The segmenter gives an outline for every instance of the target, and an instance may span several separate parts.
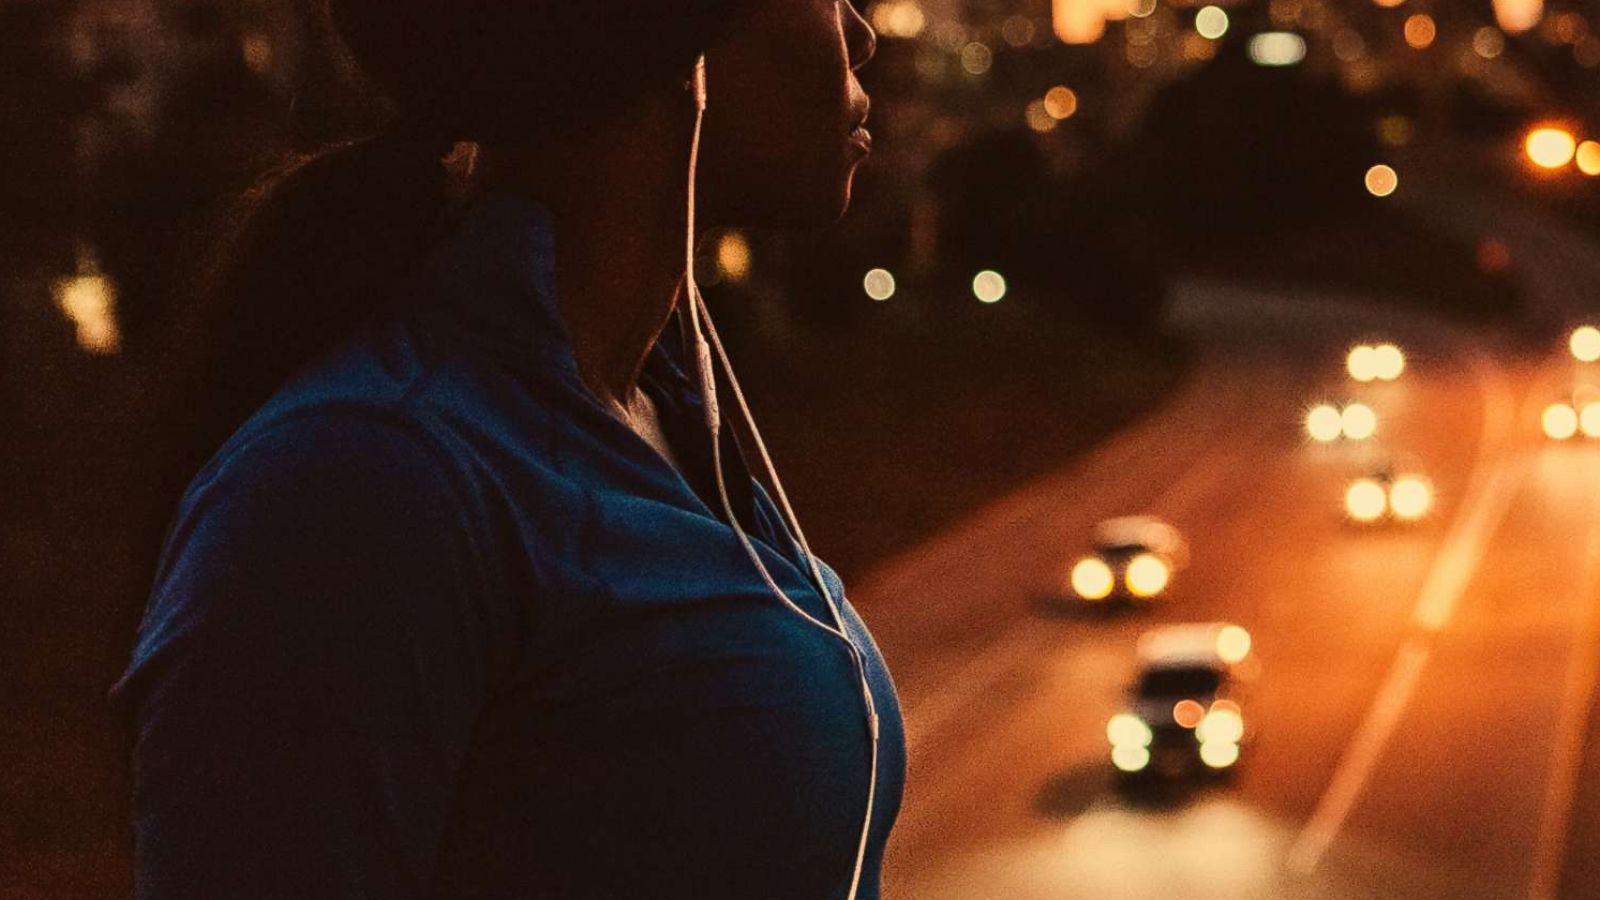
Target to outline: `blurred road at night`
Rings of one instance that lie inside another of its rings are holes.
[[[1255,298],[1218,285],[1185,284],[1177,292],[1172,323],[1204,349],[1188,388],[1151,417],[1075,465],[995,504],[954,530],[860,578],[853,589],[897,675],[909,726],[911,779],[886,878],[891,898],[1527,898],[1600,896],[1590,860],[1600,842],[1600,725],[1590,713],[1600,655],[1600,446],[1546,440],[1539,413],[1581,376],[1559,345],[1538,354],[1499,338],[1375,313],[1333,298]],[[1127,800],[1114,790],[1104,723],[1122,707],[1139,633],[1160,623],[1230,620],[1251,629],[1262,667],[1246,708],[1258,733],[1232,783],[1159,804]],[[1064,614],[1046,601],[1099,520],[1137,512],[1158,515],[1186,533],[1194,559],[1149,612],[1107,617]],[[1355,527],[1342,514],[1344,483],[1380,454],[1422,467],[1439,491],[1435,514],[1414,526]],[[1365,399],[1380,412],[1380,447],[1311,445],[1300,428],[1304,409],[1315,400]],[[1346,380],[1342,357],[1353,340],[1391,338],[1406,348],[1411,367],[1395,384],[1359,385]],[[1544,281],[1568,286],[1590,259],[1540,259]]]

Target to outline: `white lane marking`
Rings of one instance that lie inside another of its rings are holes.
[[[1591,520],[1593,524],[1587,536],[1585,566],[1578,599],[1579,606],[1560,717],[1538,829],[1528,891],[1529,900],[1556,900],[1559,890],[1586,735],[1589,725],[1592,698],[1600,675],[1600,657],[1595,648],[1600,645],[1600,606],[1596,602],[1600,593],[1600,491],[1595,492]]]
[[[1413,612],[1413,623],[1425,632],[1436,633],[1449,621],[1458,602],[1471,580],[1488,542],[1507,513],[1515,492],[1514,488],[1526,471],[1520,460],[1506,460],[1492,470],[1487,484],[1479,486],[1479,500],[1458,516],[1437,556]]]
[[[1286,866],[1297,873],[1308,874],[1316,868],[1359,797],[1367,779],[1406,707],[1431,653],[1426,643],[1414,636],[1402,645],[1367,715],[1355,733],[1311,819],[1287,851]]]
[[[1484,421],[1474,466],[1461,507],[1429,571],[1413,613],[1413,623],[1421,630],[1404,641],[1367,713],[1353,735],[1313,813],[1287,853],[1284,865],[1302,875],[1315,871],[1353,809],[1411,699],[1431,653],[1431,638],[1448,622],[1479,563],[1488,542],[1507,513],[1521,476],[1526,470],[1523,458],[1502,458],[1501,442],[1516,418],[1516,405],[1504,374],[1484,353],[1467,351],[1484,398]]]

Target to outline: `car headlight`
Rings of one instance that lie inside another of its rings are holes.
[[[1203,744],[1220,742],[1225,743],[1237,743],[1242,740],[1244,729],[1242,715],[1235,709],[1215,704],[1206,714],[1195,731],[1196,738]]]
[[[1232,766],[1239,760],[1240,750],[1238,743],[1222,741],[1207,741],[1200,745],[1199,754],[1203,763],[1213,769],[1224,769]]]
[[[1580,423],[1578,414],[1571,405],[1564,403],[1555,403],[1546,407],[1541,417],[1541,422],[1544,433],[1550,438],[1556,440],[1567,440],[1576,434]]]
[[[1171,575],[1170,566],[1156,554],[1144,553],[1136,556],[1130,561],[1125,571],[1125,581],[1129,592],[1138,598],[1149,598],[1161,594],[1169,584]]]
[[[1350,483],[1345,494],[1345,509],[1351,519],[1358,522],[1369,523],[1380,519],[1388,510],[1388,496],[1382,485],[1374,479],[1362,478]]]
[[[1579,414],[1579,428],[1585,436],[1591,438],[1600,438],[1600,402],[1591,402],[1584,404]]]
[[[1378,423],[1376,414],[1372,408],[1362,403],[1350,403],[1341,413],[1341,426],[1344,436],[1353,441],[1362,441],[1371,438],[1377,431]]]
[[[1238,664],[1249,656],[1252,648],[1252,636],[1245,628],[1235,625],[1226,625],[1217,632],[1216,648],[1218,657],[1227,664]]]
[[[1419,476],[1403,476],[1395,481],[1389,490],[1389,505],[1396,517],[1408,521],[1413,521],[1423,518],[1431,510],[1434,499],[1434,492],[1427,480]]]
[[[1143,770],[1148,766],[1151,758],[1150,752],[1147,747],[1133,744],[1121,744],[1113,747],[1111,755],[1113,765],[1122,772],[1135,773]]]
[[[1399,347],[1393,344],[1385,343],[1372,347],[1372,364],[1374,375],[1378,380],[1389,381],[1396,381],[1403,373],[1406,366],[1405,356]]]
[[[1319,404],[1308,411],[1305,420],[1305,430],[1312,440],[1322,443],[1335,442],[1343,433],[1342,418],[1339,409],[1329,404]]]
[[[1377,362],[1375,358],[1375,347],[1363,344],[1354,347],[1349,351],[1346,361],[1347,372],[1353,380],[1363,383],[1369,382],[1378,377]]]
[[[1070,575],[1072,589],[1081,598],[1087,600],[1101,600],[1110,595],[1115,587],[1115,577],[1109,565],[1097,558],[1091,557],[1080,560],[1074,566]]]
[[[1153,732],[1145,721],[1136,715],[1129,713],[1119,713],[1109,720],[1107,726],[1107,737],[1113,746],[1129,746],[1146,747],[1153,741]]]

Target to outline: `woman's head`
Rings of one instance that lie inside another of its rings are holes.
[[[863,156],[866,98],[853,74],[873,53],[875,36],[846,0],[326,0],[329,19],[368,76],[391,97],[401,120],[386,133],[293,158],[269,175],[245,197],[215,265],[204,276],[190,322],[172,331],[179,343],[168,356],[180,361],[174,405],[195,435],[195,453],[207,454],[298,367],[345,335],[387,300],[393,286],[421,258],[444,220],[452,188],[440,160],[454,140],[480,141],[492,148],[541,148],[538,153],[500,153],[502,159],[550,160],[564,146],[566,168],[582,167],[599,140],[625,146],[613,163],[644,147],[657,157],[650,170],[664,179],[685,171],[693,103],[684,86],[699,55],[707,56],[709,99],[700,179],[702,215],[712,224],[797,225],[829,223],[847,206],[853,170]]]
[[[644,120],[630,113],[652,104],[673,104],[688,115],[683,85],[697,56],[706,53],[710,100],[705,130],[702,197],[707,220],[725,224],[808,224],[836,219],[848,202],[851,177],[871,141],[862,129],[869,103],[853,73],[873,55],[876,37],[848,0],[475,0],[466,4],[436,0],[330,0],[331,18],[363,69],[393,98],[408,126],[444,138],[503,144],[562,142],[577,129],[624,128]]]
[[[854,74],[874,54],[876,37],[848,0],[757,0],[751,13],[707,54],[709,97],[700,184],[709,220],[723,224],[758,225],[803,225],[836,220],[848,204],[854,170],[870,149],[870,137],[864,129],[870,103]]]

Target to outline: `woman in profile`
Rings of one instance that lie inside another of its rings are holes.
[[[716,225],[826,225],[845,211],[854,169],[867,152],[866,99],[854,75],[876,40],[848,0],[604,0],[447,3],[443,0],[332,0],[331,20],[363,69],[394,101],[396,121],[379,135],[298,160],[255,190],[216,289],[206,401],[233,411],[226,440],[189,485],[171,527],[132,661],[112,696],[133,727],[138,896],[145,898],[873,898],[903,779],[903,735],[889,674],[833,572],[812,557],[785,501],[750,475],[766,454],[737,405],[716,403],[717,380],[736,393],[686,265],[696,214]]]

